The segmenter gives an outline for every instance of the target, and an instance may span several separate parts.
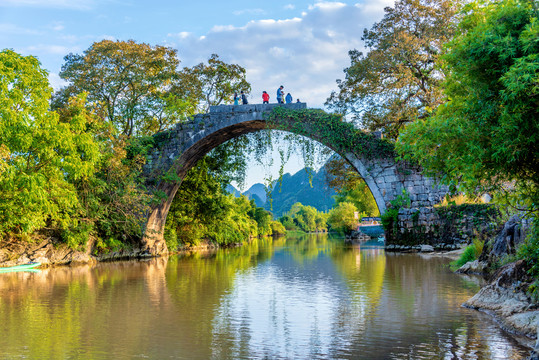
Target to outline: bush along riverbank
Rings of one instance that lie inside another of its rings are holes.
[[[482,245],[475,243],[466,248],[462,256],[470,260],[458,269],[457,273],[478,274],[484,276],[488,282],[477,294],[462,305],[488,313],[507,331],[513,334],[521,342],[532,349],[529,359],[539,359],[539,264],[538,221],[531,221],[520,215],[514,215],[505,224],[496,236],[487,241]],[[479,254],[475,260],[473,253]],[[477,250],[482,246],[481,252]]]

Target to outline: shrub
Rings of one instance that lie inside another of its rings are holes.
[[[484,242],[476,238],[470,245],[465,248],[463,253],[457,260],[453,261],[450,265],[453,270],[455,270],[459,268],[465,264],[471,261],[478,259],[483,249]]]
[[[286,233],[286,229],[284,225],[281,222],[277,221],[272,221],[270,225],[271,227],[272,235],[274,236],[278,236],[285,235]]]
[[[528,293],[534,302],[539,302],[539,219],[535,218],[531,225],[530,232],[524,243],[517,249],[517,258],[525,261],[528,269],[527,273],[533,279],[531,284],[528,289]]]

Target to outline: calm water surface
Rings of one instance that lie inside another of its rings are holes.
[[[0,274],[0,359],[26,358],[35,359],[421,359],[524,359],[527,352],[499,329],[489,318],[479,312],[462,308],[461,304],[479,289],[478,279],[452,274],[447,267],[448,260],[410,255],[385,254],[381,248],[367,244],[360,247],[344,247],[341,240],[322,235],[274,240],[264,240],[239,248],[150,260],[145,262],[123,262],[80,267],[51,269],[36,273]]]

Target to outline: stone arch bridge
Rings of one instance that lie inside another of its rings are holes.
[[[144,169],[144,173],[151,187],[162,195],[162,202],[152,207],[148,217],[143,240],[143,251],[155,255],[164,254],[168,251],[163,236],[166,219],[172,201],[181,182],[191,167],[208,152],[222,143],[244,134],[267,129],[277,129],[301,134],[321,143],[335,151],[352,165],[367,183],[382,214],[386,211],[391,202],[405,190],[409,195],[412,208],[418,209],[414,221],[428,226],[433,219],[433,205],[439,202],[447,192],[447,188],[438,186],[434,179],[421,175],[421,169],[395,160],[394,154],[376,154],[368,156],[363,152],[353,148],[339,147],[313,123],[309,124],[307,119],[279,118],[270,121],[266,120],[276,106],[288,110],[303,110],[307,108],[305,103],[288,104],[224,105],[211,107],[209,113],[196,115],[190,122],[177,124],[173,129],[154,135],[155,146],[149,155]],[[405,229],[413,226],[411,217],[403,221],[399,218],[399,226]],[[384,141],[370,134],[364,134],[371,145]]]

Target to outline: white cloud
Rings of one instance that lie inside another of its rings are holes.
[[[176,37],[180,39],[185,39],[192,35],[191,34],[190,32],[182,31],[184,32],[174,33],[170,33],[166,35],[169,37]]]
[[[291,4],[288,4],[284,6],[284,9],[287,10],[293,10],[295,9],[295,5]]]
[[[367,14],[371,13],[376,14],[380,13],[380,9],[384,9],[386,7],[390,7],[394,6],[395,1],[393,0],[380,0],[376,1],[367,1],[362,3],[358,3],[354,5],[357,7]]]
[[[260,103],[262,90],[266,90],[271,96],[270,102],[274,102],[277,87],[283,83],[286,92],[290,92],[293,96],[307,102],[309,107],[322,107],[332,90],[337,88],[335,80],[343,77],[343,69],[349,65],[348,51],[355,48],[360,49],[364,46],[360,38],[364,28],[368,28],[383,15],[383,8],[388,5],[375,0],[367,0],[359,6],[347,5],[343,3],[322,1],[314,4],[298,18],[280,20],[270,19],[251,21],[242,27],[228,26],[215,26],[209,33],[199,38],[192,36],[169,36],[171,46],[177,47],[183,66],[192,66],[208,59],[213,52],[219,54],[222,60],[231,63],[238,63],[246,68],[248,80],[252,85],[251,103]]]
[[[231,25],[216,25],[209,31],[212,32],[225,32],[230,31],[235,29],[235,27]]]
[[[67,82],[61,78],[60,77],[57,73],[49,73],[48,79],[50,84],[53,88],[56,91],[67,85]]]
[[[275,47],[270,48],[269,51],[270,54],[274,56],[272,57],[278,58],[283,57],[281,56],[285,55],[285,50],[284,48],[273,46]]]
[[[347,6],[347,4],[340,2],[330,2],[322,1],[310,6],[309,5],[309,10],[314,10],[312,9],[318,8],[324,10],[333,10],[342,8]]]
[[[50,26],[52,30],[56,31],[60,31],[64,30],[65,26],[60,22],[55,22],[50,25]]]

